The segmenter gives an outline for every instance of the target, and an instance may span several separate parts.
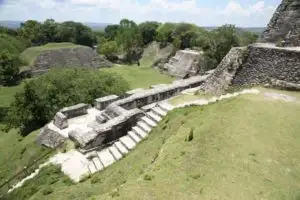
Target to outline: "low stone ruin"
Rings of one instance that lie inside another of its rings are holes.
[[[164,65],[164,69],[169,75],[174,76],[180,78],[184,78],[193,76],[197,75],[200,70],[201,70],[200,67],[199,62],[201,57],[203,53],[198,51],[186,49],[187,50],[181,50],[177,51],[175,56],[171,58],[170,58],[169,62]]]
[[[182,91],[186,89],[200,86],[209,75],[203,76],[196,76],[186,79],[174,81],[172,84],[166,85],[151,86],[152,89],[131,91],[122,97],[112,95],[96,99],[94,107],[86,104],[80,104],[62,109],[55,115],[54,120],[45,126],[38,137],[37,142],[42,145],[53,148],[61,141],[62,137],[71,139],[82,152],[88,151],[91,149],[96,148],[100,149],[104,147],[108,144],[127,134],[128,131],[136,124],[138,120],[144,117],[146,112],[152,108],[155,103],[169,98],[178,94]],[[59,137],[50,137],[53,136],[61,136]],[[55,141],[48,141],[52,139]]]

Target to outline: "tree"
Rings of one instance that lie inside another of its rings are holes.
[[[12,83],[19,72],[20,61],[18,57],[13,54],[12,54],[6,50],[0,52],[0,84],[8,84]]]
[[[41,38],[43,39],[42,43],[44,44],[52,42],[59,42],[58,33],[57,35],[59,26],[53,19],[48,19],[42,24],[41,25]]]
[[[108,41],[104,43],[100,46],[99,47],[99,53],[100,53],[108,57],[111,55],[112,55],[118,52],[118,46],[116,41]]]
[[[125,60],[128,62],[136,61],[140,58],[142,51],[142,39],[140,31],[136,23],[133,21],[127,19],[123,19],[120,21],[119,30],[116,39],[118,45],[120,50],[124,52],[125,52]]]
[[[119,25],[108,25],[105,29],[105,37],[109,40],[115,40],[116,37],[119,31]]]
[[[155,40],[157,34],[156,30],[159,26],[159,23],[157,22],[146,22],[139,24],[139,27],[141,34],[143,42],[144,45],[148,44],[153,41],[154,41],[154,38]]]
[[[53,118],[58,111],[64,107],[74,105],[78,103],[86,103],[93,104],[94,99],[111,94],[121,95],[129,89],[129,85],[123,78],[118,75],[97,70],[80,68],[61,68],[59,69],[52,69],[46,74],[35,79],[27,81],[22,91],[17,94],[9,109],[8,119],[10,127],[21,128],[21,134],[25,135],[34,130],[42,126]]]
[[[173,42],[173,39],[172,34],[176,27],[176,24],[172,23],[167,23],[160,25],[157,29],[157,33],[156,40],[165,44],[168,42]]]
[[[21,23],[21,26],[19,30],[18,29],[19,33],[18,34],[22,37],[26,38],[32,45],[39,45],[44,44],[44,42],[42,38],[41,31],[41,23],[37,22],[39,21],[31,20],[29,20],[24,23]]]

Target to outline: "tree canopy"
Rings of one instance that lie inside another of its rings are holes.
[[[53,118],[56,112],[60,110],[61,108],[79,103],[87,103],[92,104],[96,98],[112,94],[120,95],[129,89],[128,83],[121,77],[115,74],[105,72],[96,70],[79,68],[64,68],[60,69],[54,69],[42,76],[26,82],[22,91],[16,94],[14,102],[11,104],[9,114],[9,122],[11,127],[20,127],[21,131],[21,134],[26,135],[31,131],[42,126]]]

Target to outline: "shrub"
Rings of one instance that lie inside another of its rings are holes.
[[[20,62],[19,58],[15,55],[6,50],[0,52],[0,84],[8,84],[12,83],[15,79],[19,72]]]
[[[66,68],[62,69],[54,69],[39,78],[26,82],[22,91],[17,93],[8,113],[8,120],[10,127],[20,127],[21,134],[24,135],[44,125],[54,117],[55,113],[64,107],[74,105],[80,103],[87,103],[92,104],[95,98],[96,98],[112,94],[120,95],[130,88],[129,87],[128,83],[118,75],[114,74],[90,69],[76,68]]]
[[[43,195],[48,195],[52,193],[53,193],[53,189],[49,187],[47,187],[43,189],[42,192]]]
[[[144,176],[144,180],[149,181],[153,180],[154,176],[152,175],[147,174]]]
[[[186,136],[185,141],[189,142],[193,140],[194,138],[194,134],[193,136],[194,132],[194,130],[195,129],[191,128],[189,133],[187,137]]]
[[[74,183],[68,176],[64,176],[62,180],[62,181],[66,186],[70,186],[74,184]]]
[[[98,176],[92,176],[91,180],[91,184],[99,183],[101,180]]]

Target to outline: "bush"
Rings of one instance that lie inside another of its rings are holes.
[[[42,192],[43,195],[48,195],[52,193],[53,193],[53,189],[49,187],[47,187],[43,189]]]
[[[92,176],[91,180],[91,184],[99,183],[101,180],[98,176]]]
[[[147,174],[144,176],[144,180],[149,181],[153,180],[154,176]]]
[[[19,58],[15,55],[6,50],[0,52],[0,84],[8,84],[12,83],[15,79],[19,72],[20,62]]]
[[[126,90],[130,89],[128,83],[118,75],[110,73],[88,69],[78,68],[65,68],[63,69],[54,69],[39,78],[26,82],[22,91],[17,93],[8,113],[8,121],[11,127],[20,127],[21,133],[23,136],[32,131],[44,125],[54,117],[55,113],[64,107],[74,105],[80,103],[86,103],[93,104],[94,99],[111,94],[122,95]]]
[[[116,41],[108,41],[104,43],[97,48],[99,48],[98,51],[99,53],[104,55],[108,57],[111,55],[116,54],[118,51],[118,46]]]
[[[195,129],[191,128],[189,133],[185,140],[185,141],[189,142],[193,140],[194,138],[194,134],[193,136],[194,130]]]

